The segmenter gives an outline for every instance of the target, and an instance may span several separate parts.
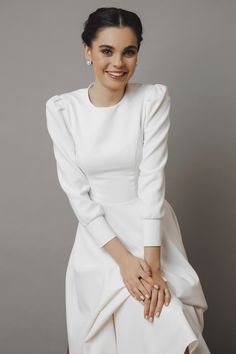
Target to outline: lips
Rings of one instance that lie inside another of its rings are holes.
[[[106,74],[107,72],[109,76],[113,78],[119,78],[125,76],[127,73],[127,71],[106,71]]]

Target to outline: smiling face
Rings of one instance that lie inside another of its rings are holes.
[[[92,61],[95,78],[95,82],[100,86],[103,86],[112,90],[120,90],[125,87],[135,70],[137,59],[138,48],[137,37],[131,28],[127,27],[106,27],[99,31],[96,39],[92,42],[92,46],[91,48],[84,44],[84,50],[86,58]],[[118,72],[122,72],[122,76],[113,76],[118,74]]]

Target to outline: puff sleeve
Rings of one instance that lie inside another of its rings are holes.
[[[170,98],[167,86],[160,84],[153,84],[145,100],[146,108],[143,129],[143,150],[142,159],[139,168],[140,170],[138,184],[138,192],[141,203],[141,216],[144,246],[161,246],[163,229],[162,224],[162,220],[164,216],[165,186],[165,167],[168,157],[168,149],[167,145],[170,122],[169,114],[170,108]]]
[[[100,247],[104,246],[107,242],[116,236],[115,233],[105,219],[105,214],[101,205],[91,200],[88,193],[90,189],[90,186],[87,177],[78,165],[76,161],[75,147],[73,138],[70,132],[64,99],[60,95],[55,95],[47,100],[46,105],[46,119],[47,129],[52,140],[54,154],[56,162],[57,173],[60,185],[68,197],[70,204],[79,222],[85,227],[86,227],[91,235]]]

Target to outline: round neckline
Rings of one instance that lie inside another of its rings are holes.
[[[89,95],[89,91],[90,87],[92,87],[95,83],[96,82],[91,82],[87,88],[85,89],[85,93],[86,99],[89,105],[95,109],[101,110],[102,109],[106,110],[113,109],[117,107],[123,103],[126,99],[128,91],[129,85],[129,83],[127,83],[125,92],[122,98],[115,104],[111,106],[95,106],[91,101]]]

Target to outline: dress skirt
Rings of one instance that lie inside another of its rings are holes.
[[[154,321],[150,322],[144,318],[144,308],[142,304],[131,296],[125,285],[121,276],[119,266],[103,248],[98,246],[85,227],[79,223],[77,229],[66,272],[65,284],[66,316],[68,342],[70,354],[183,354],[188,345],[190,354],[210,354],[209,350],[202,335],[204,324],[203,313],[208,308],[198,276],[188,260],[182,240],[180,228],[174,211],[169,202],[165,199],[165,215],[163,220],[164,232],[161,249],[161,262],[163,275],[166,279],[172,296],[169,306],[164,305],[159,318],[154,316]],[[128,250],[137,257],[144,258],[144,251],[141,221],[139,217],[140,200],[136,198],[126,202],[114,203],[102,202],[107,221]]]

